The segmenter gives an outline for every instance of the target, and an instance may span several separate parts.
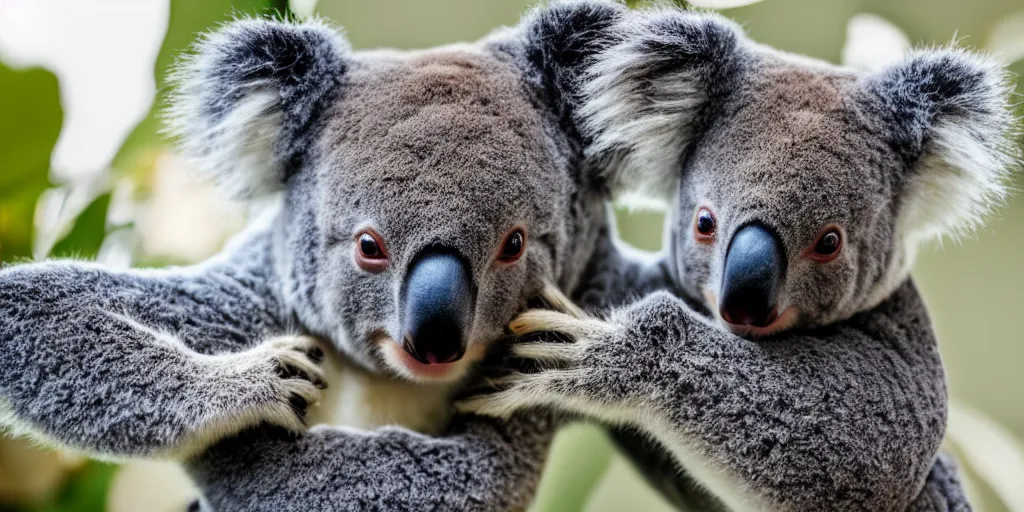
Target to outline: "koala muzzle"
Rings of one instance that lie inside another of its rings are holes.
[[[470,275],[467,264],[458,255],[444,252],[428,252],[415,259],[408,273],[403,288],[403,300],[404,306],[402,342],[405,350],[415,359],[426,364],[450,363],[459,360],[466,351],[468,335],[473,315],[474,301]]]
[[[786,258],[783,244],[776,234],[758,222],[742,226],[733,236],[727,251],[719,300],[720,315],[727,323],[759,327],[770,325],[776,318],[778,296],[784,282],[786,270]]]

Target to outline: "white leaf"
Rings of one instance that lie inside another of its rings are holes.
[[[298,19],[304,19],[308,18],[314,14],[318,1],[319,0],[289,0],[289,7]]]
[[[726,9],[744,6],[760,2],[761,0],[689,0],[688,4],[694,7],[713,9]]]
[[[0,58],[15,67],[41,66],[51,70],[59,80],[61,101],[64,113],[63,124],[51,161],[55,180],[62,183],[103,173],[125,138],[149,110],[155,95],[154,64],[166,31],[169,13],[169,0],[107,0],[98,2],[71,0],[0,0]]]
[[[962,404],[951,401],[949,411],[947,437],[954,444],[965,463],[996,493],[1010,511],[1024,511],[1024,464],[1024,450],[1012,435],[1004,428],[983,414]]]
[[[1008,65],[1024,58],[1024,10],[1001,19],[993,29],[989,38],[988,49],[992,51],[995,56]]]
[[[847,37],[842,52],[841,60],[843,65],[867,71],[877,71],[900,60],[911,46],[908,37],[897,27],[880,16],[864,13],[852,16],[847,25]]]

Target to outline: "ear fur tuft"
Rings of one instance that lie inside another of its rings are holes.
[[[564,128],[575,133],[575,110],[579,107],[581,87],[587,68],[593,61],[595,55],[612,44],[613,27],[628,10],[621,3],[605,0],[559,0],[535,9],[520,22],[526,42],[525,57],[531,69],[538,70],[543,87],[553,108],[560,117]]]
[[[717,14],[689,12],[669,8],[638,12],[620,25],[619,42],[601,54],[590,70],[589,79],[584,88],[585,103],[581,109],[584,131],[591,143],[587,151],[588,157],[597,161],[613,194],[627,190],[669,200],[674,192],[672,185],[678,178],[683,157],[697,136],[710,102],[723,95],[737,70],[736,61],[746,38],[738,25]]]
[[[898,227],[913,251],[921,241],[945,235],[957,236],[968,233],[1006,197],[1008,175],[1019,163],[1020,156],[1015,138],[1020,133],[1010,105],[1013,89],[1007,69],[992,59],[958,48],[920,49],[874,78],[874,83],[896,122],[897,130],[896,142],[900,145],[908,166]]]
[[[339,32],[318,20],[296,23],[258,19],[238,19],[203,37],[196,43],[193,53],[182,58],[172,74],[173,90],[167,116],[167,132],[178,139],[181,152],[200,170],[209,174],[234,197],[242,199],[258,197],[280,190],[289,176],[298,170],[315,141],[324,114],[340,88],[349,48]]]

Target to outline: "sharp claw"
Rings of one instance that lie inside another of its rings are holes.
[[[293,411],[304,424],[307,413],[308,401],[300,395],[294,394],[289,397],[289,403]]]
[[[545,331],[563,332],[574,330],[581,321],[566,314],[548,310],[530,310],[513,319],[509,326],[510,330],[519,337],[531,333]]]
[[[498,411],[491,402],[497,395],[486,395],[479,397],[460,401],[455,403],[455,407],[458,412],[464,414],[476,414],[489,416],[508,417],[507,413]]]
[[[324,353],[322,349],[318,347],[314,347],[308,351],[307,356],[313,361],[318,364],[322,363],[324,358]]]
[[[275,371],[281,379],[286,379],[291,378],[295,376],[295,370],[290,366],[280,362],[275,363]]]
[[[516,372],[510,372],[508,375],[487,379],[488,384],[494,388],[508,388],[517,384],[525,378],[527,374]]]
[[[557,287],[550,283],[546,283],[541,293],[543,299],[549,303],[552,308],[579,319],[587,318],[587,314],[560,291]]]

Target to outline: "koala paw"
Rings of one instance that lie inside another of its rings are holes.
[[[613,324],[589,317],[554,288],[549,286],[542,292],[545,300],[560,311],[539,309],[527,311],[516,318],[509,325],[510,330],[520,338],[536,333],[555,333],[561,341],[525,341],[514,344],[509,350],[512,356],[535,364],[539,372],[520,372],[487,380],[488,387],[499,389],[493,393],[471,397],[457,403],[456,408],[461,412],[507,418],[520,409],[537,407],[569,409],[573,412],[581,412],[611,399],[604,392],[608,390],[606,384],[615,381],[615,374],[619,373],[614,360],[602,356],[602,347],[619,333],[620,329]]]
[[[197,435],[200,439],[211,441],[231,435],[247,427],[268,423],[296,432],[305,431],[308,408],[319,402],[322,389],[326,389],[325,376],[320,366],[325,354],[315,339],[304,336],[280,336],[243,352],[213,356],[212,386],[220,389],[224,394],[217,393],[214,405],[217,409],[216,417]]]

